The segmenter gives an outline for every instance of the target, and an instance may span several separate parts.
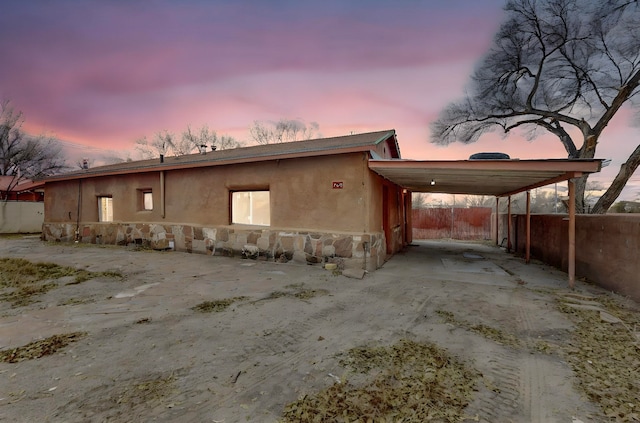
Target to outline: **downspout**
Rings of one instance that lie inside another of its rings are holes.
[[[370,193],[367,188],[368,186],[367,182],[369,177],[369,170],[368,166],[369,156],[370,152],[363,152],[363,164],[362,187],[362,196],[363,200],[362,211],[364,212],[363,221],[365,225],[362,232],[367,233],[370,229],[369,221],[370,217],[367,212],[369,205],[371,201],[369,197]]]
[[[495,222],[495,232],[496,246],[500,246],[499,233],[499,202],[500,198],[496,196]]]
[[[165,216],[165,171],[163,170],[164,171],[160,171],[160,198],[161,216],[164,220]]]
[[[77,209],[77,214],[76,229],[75,233],[76,241],[80,241],[79,226],[80,221],[81,205],[82,193],[81,189],[81,185],[82,179],[78,179],[78,188]]]
[[[509,194],[508,199],[508,206],[507,217],[508,217],[507,224],[507,252],[510,253],[511,251],[512,246],[511,239],[512,225],[511,204],[511,197]]]
[[[530,191],[526,191],[526,234],[525,257],[525,263],[528,264],[530,263],[531,236],[531,214],[530,210],[531,206],[531,198]],[[517,250],[517,245],[516,248]]]
[[[363,229],[363,233],[368,233],[370,228],[369,221],[370,217],[366,211],[368,210],[368,204],[371,202],[369,197],[370,193],[368,189],[367,190],[368,184],[365,182],[369,180],[369,170],[368,166],[369,156],[370,152],[363,152],[363,163],[362,186],[362,196],[363,202],[362,209],[364,213],[363,220],[365,226]],[[367,269],[367,252],[369,249],[369,243],[365,242],[363,244],[363,253],[364,257],[363,264],[363,269],[366,273]]]

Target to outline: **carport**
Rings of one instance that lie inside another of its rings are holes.
[[[601,170],[602,160],[598,159],[489,160],[427,161],[393,159],[391,160],[369,160],[370,169],[392,182],[412,192],[481,195],[488,195],[496,197],[496,243],[498,243],[498,199],[505,196],[508,200],[507,249],[511,251],[511,196],[526,191],[526,246],[525,257],[527,264],[530,259],[530,190],[559,182],[568,181],[569,195],[568,240],[568,267],[569,285],[572,289],[575,284],[575,184],[574,179]]]

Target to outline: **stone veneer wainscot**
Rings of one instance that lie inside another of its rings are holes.
[[[172,244],[175,250],[213,255],[235,256],[306,263],[338,262],[347,268],[374,270],[382,266],[386,257],[384,233],[372,234],[332,233],[265,228],[228,226],[212,227],[204,227],[172,224],[120,223],[99,223],[81,224],[76,234],[76,224],[56,223],[44,223],[41,237],[46,241],[69,242],[76,240],[86,243],[120,245],[143,244],[159,250],[168,250]]]

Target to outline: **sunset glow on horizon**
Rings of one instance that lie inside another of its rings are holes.
[[[5,0],[0,18],[0,51],[5,59],[0,70],[0,98],[10,99],[15,108],[24,112],[27,131],[50,133],[64,141],[105,150],[132,150],[135,140],[166,129],[178,134],[187,127],[207,126],[221,135],[229,135],[248,144],[250,127],[254,121],[275,121],[284,118],[318,123],[321,136],[333,136],[395,128],[404,159],[464,159],[478,151],[501,151],[518,158],[567,158],[559,140],[547,135],[530,142],[517,133],[504,140],[497,134],[488,134],[472,145],[455,143],[445,147],[429,143],[429,125],[449,102],[460,97],[476,63],[484,56],[503,17],[503,0],[466,1],[405,0],[389,1],[376,0],[291,2],[284,0],[268,1],[141,1]],[[597,157],[612,159],[612,165],[597,177],[610,180],[637,143],[624,141],[639,134],[623,118],[617,119],[604,133]]]

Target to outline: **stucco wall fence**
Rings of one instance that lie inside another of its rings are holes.
[[[576,277],[584,278],[602,287],[633,299],[640,303],[640,215],[624,214],[609,214],[605,215],[576,215]],[[567,272],[568,266],[568,215],[531,215],[531,256]],[[526,215],[517,215],[513,217],[512,246],[520,254],[524,254],[526,239]],[[506,215],[501,215],[501,228],[500,241],[506,236]]]
[[[6,234],[13,233],[40,233],[44,219],[44,202],[8,201],[0,201],[0,233]]]
[[[290,261],[312,264],[335,263],[342,269],[348,268],[374,270],[382,266],[386,257],[386,251],[384,234],[325,233],[308,231],[247,228],[226,226],[222,227],[202,227],[189,225],[167,224],[119,223],[99,223],[81,224],[76,235],[76,224],[56,223],[44,223],[42,231],[42,238],[47,241],[70,242],[77,240],[84,243],[123,245],[137,244],[160,250],[171,250],[214,255],[233,256],[274,261]]]

